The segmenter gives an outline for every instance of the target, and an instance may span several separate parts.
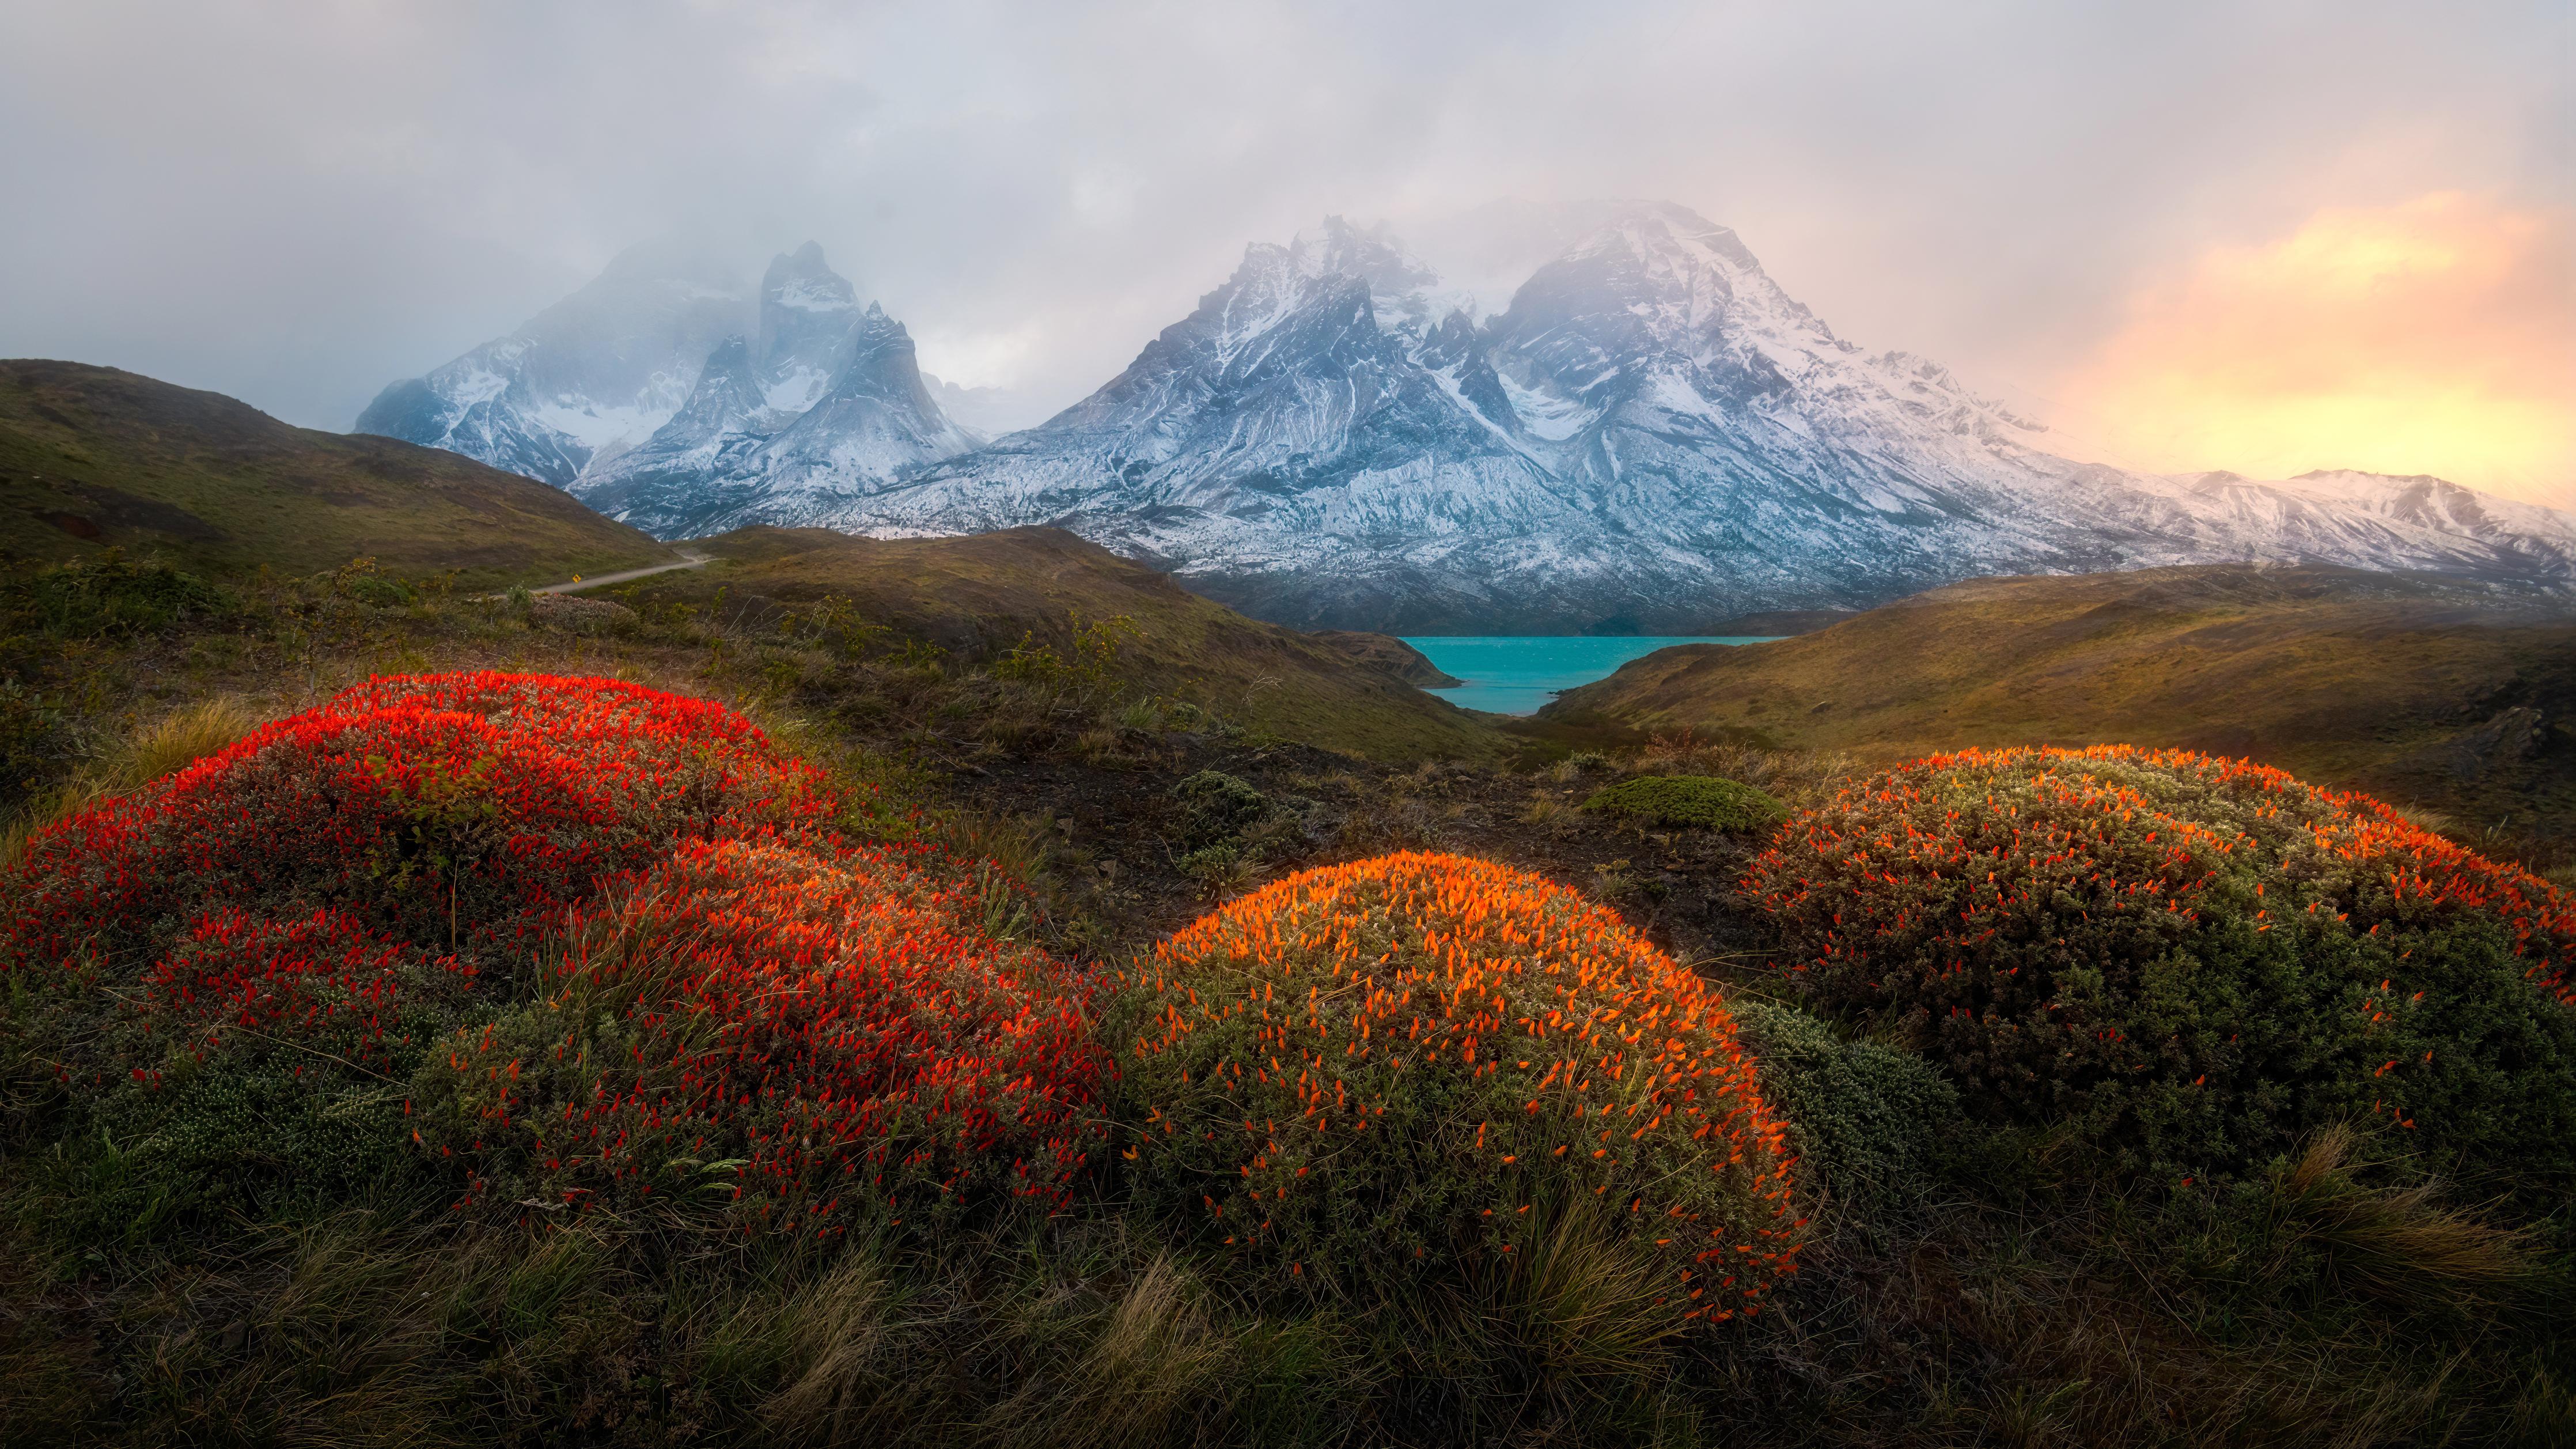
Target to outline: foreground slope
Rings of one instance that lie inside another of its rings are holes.
[[[652,599],[757,611],[768,604],[811,606],[833,598],[846,599],[859,617],[967,656],[991,658],[1028,642],[1069,661],[1079,658],[1076,630],[1124,618],[1133,632],[1112,625],[1118,674],[1133,685],[1187,699],[1274,735],[1375,758],[1482,757],[1493,753],[1498,737],[1476,717],[1422,691],[1400,677],[1400,663],[1370,659],[1366,649],[1255,621],[1176,586],[1170,579],[1059,529],[1027,528],[952,539],[874,540],[819,530],[758,526],[696,543],[724,562],[714,568],[658,577],[642,589]]]
[[[1560,725],[1599,720],[1650,730],[1755,731],[1779,744],[1892,755],[1976,746],[2121,742],[2249,756],[2315,778],[2496,818],[2576,820],[2576,618],[2558,600],[2486,591],[2442,579],[2331,568],[2233,565],[2084,576],[1984,579],[1928,592],[1799,638],[1740,648],[1689,645],[1660,651],[1556,700],[1540,717]]]
[[[317,572],[368,555],[397,573],[430,574],[454,570],[467,585],[530,584],[671,561],[673,552],[637,529],[607,520],[553,488],[449,453],[380,437],[335,435],[291,427],[229,397],[175,386],[119,370],[58,361],[0,361],[0,553],[12,564],[73,559],[113,546],[135,554],[157,553],[210,574]]]

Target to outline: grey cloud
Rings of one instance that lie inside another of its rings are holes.
[[[1248,240],[1283,237],[1327,212],[1394,221],[1464,282],[1508,275],[1512,245],[1465,223],[1494,198],[1671,197],[1736,228],[1781,281],[1849,337],[1944,358],[1982,387],[2039,387],[2106,330],[2140,278],[2210,245],[2275,235],[2321,204],[2377,204],[2439,188],[2568,199],[2566,16],[2529,4],[1860,4],[1128,3],[395,3],[24,1],[0,14],[1,352],[99,360],[239,395],[300,424],[344,428],[377,388],[508,330],[642,238],[687,236],[758,262],[809,237],[915,332],[930,371],[1066,402],[1106,377],[1230,270]]]

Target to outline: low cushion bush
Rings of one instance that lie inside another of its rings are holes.
[[[2371,798],[2314,789],[2279,771],[2195,754],[2106,747],[2084,750],[2027,749],[1934,756],[1853,785],[1788,826],[1744,881],[1784,932],[1789,976],[1825,1008],[1860,1012],[1945,1065],[1979,1107],[2013,1121],[2067,1124],[2130,1167],[2178,1177],[2242,1170],[2277,1156],[2308,1131],[2346,1120],[2377,1124],[2424,1160],[2542,1195],[2571,1180],[2576,1144],[2576,1014],[2567,1004],[2576,910],[2549,884],[2417,829]]]
[[[1202,770],[1182,781],[1172,790],[1182,803],[1182,820],[1177,842],[1182,851],[1194,851],[1233,842],[1275,812],[1274,803],[1246,781],[1218,770]]]
[[[1741,1040],[1759,1061],[1763,1096],[1788,1127],[1804,1176],[1819,1181],[1846,1202],[1876,1205],[1916,1196],[1931,1182],[1960,1126],[1958,1093],[1940,1069],[1920,1056],[1866,1039],[1846,1040],[1827,1023],[1793,1007],[1743,999],[1730,1004]]]
[[[161,1190],[210,1202],[260,1179],[328,1179],[350,1160],[342,1127],[369,1122],[399,1145],[403,1079],[457,1020],[497,1010],[537,950],[608,883],[654,864],[684,840],[820,840],[840,801],[816,770],[774,750],[750,723],[721,706],[609,680],[470,674],[372,680],[125,796],[103,801],[39,832],[5,876],[6,914],[0,917],[0,1056],[12,1074],[53,1083],[52,1107],[65,1108],[162,1171]],[[313,1103],[331,1104],[332,1132],[262,1135],[263,1113],[282,1123]]]
[[[1700,776],[1636,776],[1597,791],[1583,803],[1586,810],[1628,816],[1650,825],[1696,827],[1729,831],[1758,832],[1771,830],[1787,817],[1786,806],[1759,788],[1724,778]]]
[[[1108,1063],[1090,1035],[1090,978],[1030,947],[993,942],[976,927],[983,902],[933,883],[900,859],[869,849],[818,851],[735,841],[689,844],[628,891],[581,914],[540,1000],[495,1022],[457,1029],[415,1081],[422,1148],[472,1164],[469,1197],[545,1209],[692,1200],[724,1206],[746,1227],[835,1236],[855,1221],[946,1220],[981,1196],[1007,1196],[1060,1205],[1105,1133],[1096,1110]]]
[[[1800,1236],[1783,1136],[1717,992],[1581,895],[1507,866],[1442,854],[1407,853],[1296,874],[1236,901],[1170,938],[1127,974],[1111,1034],[1132,1108],[1123,1151],[1138,1198],[1192,1224],[1207,1244],[1265,1272],[1315,1278],[1367,1293],[1533,1248],[1533,1237],[1571,1212],[1592,1214],[1629,1262],[1643,1265],[1676,1320],[1721,1320],[1754,1310],[1794,1260]]]
[[[389,938],[444,950],[478,951],[530,938],[609,875],[647,866],[680,839],[815,835],[840,807],[819,771],[774,750],[756,728],[723,706],[614,681],[492,674],[383,678],[344,692],[319,708],[275,722],[146,789],[98,804],[38,833],[15,871],[9,919],[0,928],[0,958],[27,967],[95,954],[138,972],[206,912],[232,910],[287,920],[324,908],[347,913]]]

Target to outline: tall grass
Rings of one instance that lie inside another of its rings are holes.
[[[43,828],[102,799],[129,793],[235,743],[262,722],[259,714],[239,695],[223,694],[203,699],[143,724],[111,742],[61,784],[30,799],[12,819],[0,827],[0,867],[21,859],[32,836]]]

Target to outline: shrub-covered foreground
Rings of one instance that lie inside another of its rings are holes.
[[[10,868],[0,986],[0,1442],[255,1443],[2264,1443],[2560,1442],[2576,1418],[2562,1273],[2534,1256],[2551,1235],[2457,1203],[2427,1165],[2390,1159],[2434,1129],[2317,1133],[2222,1184],[2125,1181],[2041,1134],[1986,1130],[1952,1104],[1998,1097],[1879,1012],[1880,1035],[1711,988],[1604,911],[1536,877],[1460,856],[1401,856],[1309,873],[1232,904],[1174,938],[1116,991],[1040,949],[1017,888],[933,850],[851,837],[916,817],[791,758],[728,709],[606,681],[486,675],[383,680],[224,749],[220,720],[151,756],[203,762],[45,830]],[[1251,810],[1282,787],[1238,755],[1179,789],[1183,824],[1295,854],[1319,814]]]
[[[14,1059],[49,1076],[57,1132],[126,1146],[84,1209],[116,1220],[345,1200],[406,1183],[453,1200],[556,1211],[651,1199],[807,1234],[841,1232],[864,1209],[955,1208],[982,1191],[1059,1201],[1082,1163],[1100,1066],[1086,1036],[1084,979],[1036,950],[986,938],[980,892],[931,880],[912,860],[838,839],[841,792],[723,707],[610,681],[484,674],[377,680],[248,737],[142,791],[84,810],[36,835],[16,869],[0,949]]]
[[[1448,1275],[1472,1260],[1533,1251],[1570,1219],[1591,1219],[1636,1265],[1636,1295],[1684,1322],[1750,1314],[1794,1262],[1801,1229],[1782,1137],[1718,994],[1598,906],[1543,879],[1490,863],[1436,854],[1406,853],[1298,874],[1237,901],[1166,942],[1134,973],[1120,1026],[1122,1066],[1143,1112],[1124,1151],[1142,1194],[1199,1223],[1202,1235],[1288,1275],[1338,1274],[1347,1293],[1379,1280]]]
[[[2241,1171],[2289,1151],[2300,1137],[2347,1121],[2377,1124],[2403,1150],[2545,1200],[2576,1181],[2576,1014],[2568,1005],[2576,948],[2576,907],[2548,883],[2414,828],[2376,800],[2311,788],[2278,771],[2191,753],[2102,749],[1975,752],[1930,758],[1856,784],[1792,824],[1753,867],[1747,885],[1783,926],[1796,980],[1826,1007],[1865,1012],[1946,1065],[1975,1098],[2024,1121],[2070,1124],[2132,1166],[2172,1176]]]

